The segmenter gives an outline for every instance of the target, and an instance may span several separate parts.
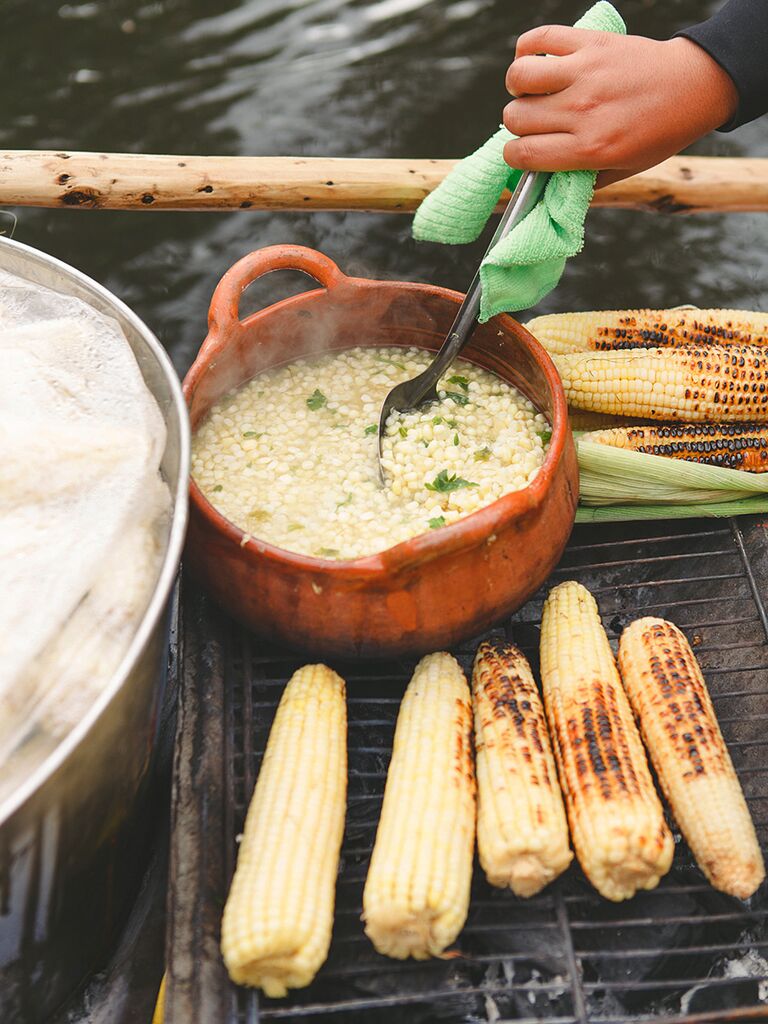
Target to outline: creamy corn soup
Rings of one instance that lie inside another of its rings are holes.
[[[357,348],[309,360],[301,360],[260,374],[216,403],[193,439],[192,474],[208,500],[245,533],[291,551],[328,559],[348,559],[378,552],[414,536],[443,527],[511,492],[529,485],[541,468],[550,434],[549,423],[518,390],[490,372],[464,361],[457,361],[439,385],[440,401],[416,412],[390,415],[383,443],[386,486],[382,488],[377,470],[378,416],[389,389],[425,369],[433,354],[416,348]]]

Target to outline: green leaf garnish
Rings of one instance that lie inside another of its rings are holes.
[[[467,392],[469,385],[469,381],[466,377],[459,375],[454,375],[448,378],[448,383],[454,384],[460,387],[463,391]]]
[[[317,388],[313,393],[306,401],[308,408],[313,411],[317,411],[327,405],[327,397]]]
[[[492,453],[491,447],[486,446],[474,452],[474,456],[473,457],[475,461],[482,462],[488,461]]]
[[[454,436],[453,442],[454,446],[459,446],[460,440],[459,442],[459,437],[458,433],[455,433]]]
[[[551,439],[553,431],[546,429],[538,432],[538,436],[541,438],[544,445],[548,444]]]
[[[442,423],[443,419],[440,415],[433,417],[432,422],[433,425],[438,425]]]
[[[454,419],[449,419],[445,421],[449,427],[455,429],[458,425],[456,420]]]
[[[219,484],[218,484],[211,489],[214,493],[223,491],[223,485]]]
[[[408,432],[407,428],[403,427],[405,426],[399,426],[398,431],[399,435],[404,438],[407,436]]]
[[[437,517],[431,518],[428,522],[429,527],[432,529],[436,529],[446,525],[446,521],[443,515]]]
[[[259,432],[250,430],[242,433],[243,438],[251,439],[255,439],[260,438],[264,434]]]
[[[378,424],[371,424],[365,428],[364,433],[366,435],[378,434]]]
[[[447,493],[469,487],[475,487],[479,486],[477,483],[468,481],[462,478],[458,477],[456,473],[450,475],[447,469],[443,469],[437,475],[432,483],[424,484],[427,490],[443,493]]]
[[[391,358],[383,355],[377,355],[376,357],[377,361],[379,361],[403,370],[406,370],[406,366],[402,363],[398,362]]]
[[[271,514],[262,509],[254,508],[246,515],[250,523],[256,523],[265,522],[271,518]]]
[[[458,405],[462,406],[466,406],[470,400],[467,396],[457,392],[447,391],[446,394],[446,398],[450,398],[454,400]]]

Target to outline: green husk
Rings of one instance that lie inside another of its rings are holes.
[[[576,517],[578,522],[597,522],[737,515],[768,511],[768,473],[758,474],[682,461],[615,448],[589,440],[588,433],[577,437],[577,449],[580,471],[580,502]]]

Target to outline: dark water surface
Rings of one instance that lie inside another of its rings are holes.
[[[517,34],[536,23],[574,21],[589,4],[584,0],[169,0],[141,4],[124,0],[61,4],[32,0],[0,0],[0,147],[212,154],[456,157],[474,149],[497,126],[505,99],[503,80]],[[216,281],[234,261],[251,249],[279,241],[298,242],[324,250],[348,272],[466,287],[483,244],[457,249],[411,242],[407,216],[352,213],[125,213],[20,209],[16,238],[64,259],[104,283],[142,315],[169,349],[180,372],[185,371],[204,335],[207,304]],[[540,305],[543,310],[693,303],[768,308],[768,215],[700,215],[684,218],[620,211],[594,211],[589,217],[585,253],[570,263],[559,287]],[[631,31],[661,38],[706,16],[720,4],[690,0],[618,0]],[[721,155],[768,156],[768,118],[729,135],[713,135],[693,151]],[[251,305],[281,296],[293,283],[277,274],[249,297]]]

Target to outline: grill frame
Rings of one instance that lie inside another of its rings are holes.
[[[367,1021],[513,1021],[543,1024],[625,1024],[630,1021],[681,1024],[768,1019],[768,962],[756,978],[711,977],[730,951],[754,949],[768,961],[768,895],[764,885],[748,907],[712,891],[681,843],[673,869],[657,890],[615,907],[593,894],[576,867],[530,902],[488,887],[476,864],[470,918],[456,944],[469,957],[423,964],[393,962],[374,953],[356,920],[397,710],[413,659],[361,664],[331,663],[349,682],[350,799],[331,956],[311,987],[282,1001],[264,1000],[229,983],[218,952],[220,918],[236,854],[235,843],[281,688],[303,656],[266,646],[225,616],[188,578],[184,585],[179,721],[174,767],[167,945],[167,1024],[241,1024],[285,1020],[344,1024],[364,1016]],[[768,594],[768,521],[754,518],[578,526],[552,579],[517,613],[488,635],[513,637],[536,665],[536,639],[542,598],[550,584],[573,576],[594,592],[615,650],[616,631],[641,614],[659,614],[676,620],[694,645],[751,806],[764,852],[768,846],[768,738],[759,733],[768,716],[768,611],[761,595]],[[670,948],[642,940],[663,925],[676,935],[704,933],[703,938]],[[497,947],[524,936],[547,945],[547,954]],[[479,638],[453,649],[463,666],[468,668]],[[647,977],[621,979],[637,960],[649,964]],[[718,996],[738,1002],[712,1010],[700,1001]],[[695,987],[684,1012],[670,1005]],[[631,938],[627,948],[613,948],[601,932],[615,941]],[[392,986],[391,994],[358,994],[378,987]],[[654,912],[663,900],[674,912]],[[524,1000],[532,1002],[531,1015],[520,1008]],[[554,1012],[541,1011],[548,996]],[[543,927],[535,915],[548,915]]]

